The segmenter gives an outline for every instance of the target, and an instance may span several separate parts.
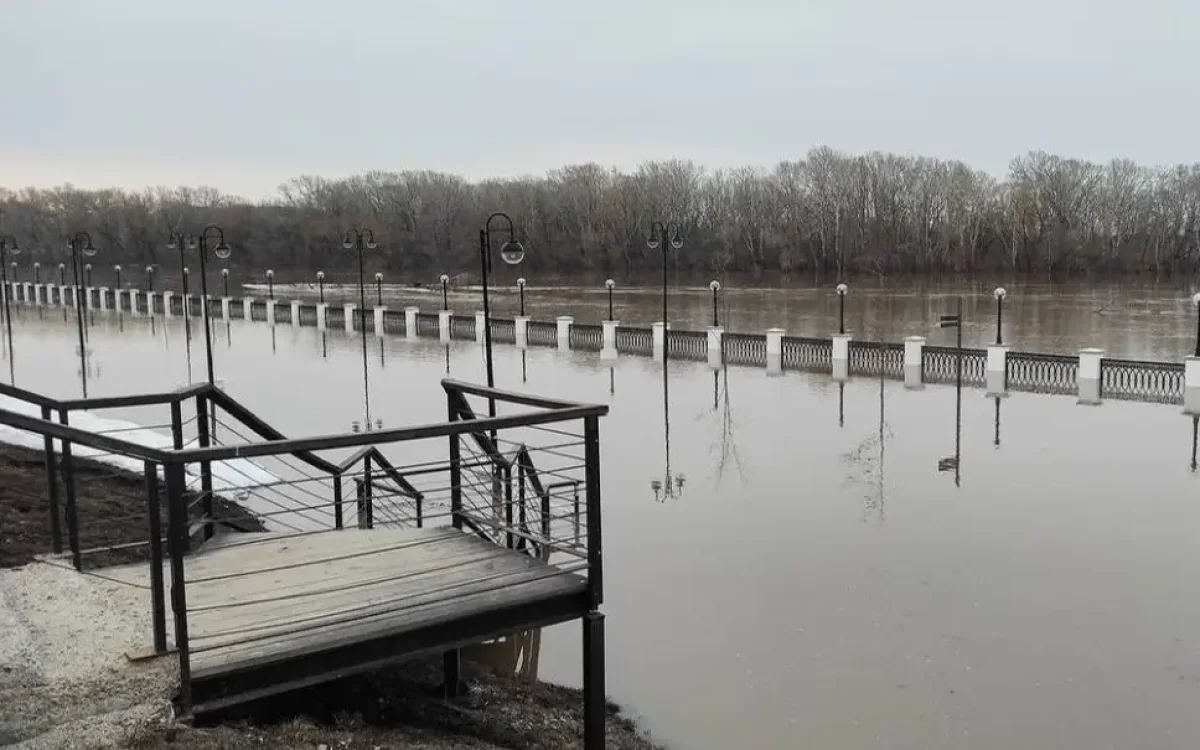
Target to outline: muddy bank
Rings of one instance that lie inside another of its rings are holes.
[[[72,458],[76,489],[76,499],[81,549],[86,550],[136,544],[140,546],[94,553],[84,556],[85,568],[148,560],[149,548],[144,544],[149,538],[146,484],[141,475],[92,460]],[[11,567],[30,563],[36,556],[53,552],[53,541],[46,469],[43,451],[0,444],[0,567]],[[217,517],[232,520],[223,530],[263,531],[263,525],[236,502],[217,495],[214,500]],[[59,516],[63,550],[69,549],[65,520],[65,491],[59,479]],[[160,510],[164,531],[166,522],[165,499],[160,491]]]

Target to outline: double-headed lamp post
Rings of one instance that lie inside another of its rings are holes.
[[[1005,288],[1001,287],[997,287],[993,293],[996,303],[996,330],[995,345],[1002,345],[1002,327],[1003,305],[1005,299],[1007,295]]]
[[[77,317],[78,338],[83,376],[82,386],[83,396],[87,398],[87,351],[85,345],[84,320],[84,308],[87,302],[83,295],[80,287],[81,277],[81,255],[90,257],[96,255],[97,251],[89,233],[80,231],[73,236],[68,244],[72,256],[73,276],[75,288],[75,298]],[[90,269],[90,263],[85,267]]]
[[[186,237],[186,244],[189,249],[198,250],[200,262],[202,291],[202,321],[204,325],[208,381],[211,387],[215,382],[209,310],[209,295],[207,287],[207,256],[210,250],[219,260],[228,260],[233,252],[225,239],[223,229],[215,225],[209,225],[203,229],[197,237]],[[172,242],[184,239],[181,235],[172,238]],[[184,310],[185,316],[190,315],[190,311]],[[169,243],[168,248],[174,249],[173,245]]]
[[[488,278],[491,268],[491,225],[494,220],[499,219],[505,222],[508,238],[502,246],[500,252],[501,258],[506,264],[514,266],[520,264],[525,256],[525,250],[522,244],[516,240],[514,224],[510,216],[503,212],[497,212],[490,214],[480,232],[480,257],[482,277],[482,287],[484,314],[484,335],[487,384],[488,388],[494,388],[494,375],[492,353],[492,343],[488,283]],[[495,400],[489,397],[489,416],[495,416]]]
[[[365,425],[371,425],[369,390],[368,357],[367,352],[365,295],[364,249],[374,250],[378,247],[373,236],[373,231],[369,228],[360,228],[356,227],[346,231],[344,236],[343,247],[348,250],[352,249],[356,250],[358,258],[358,281],[360,302],[358,310],[362,349],[364,392]]]
[[[839,283],[836,287],[836,292],[838,296],[839,304],[839,334],[845,334],[845,299],[848,292],[848,286],[844,283]]]
[[[659,221],[654,221],[651,226],[650,232],[646,245],[653,250],[661,248],[663,268],[662,281],[662,298],[663,350],[664,372],[668,356],[669,347],[667,339],[668,321],[667,298],[668,268],[667,255],[668,249],[680,250],[684,243],[678,224],[669,221],[666,225]]]
[[[721,284],[716,280],[712,280],[709,286],[712,293],[713,313],[712,325],[714,328],[719,326],[718,309],[718,294],[721,288]]]
[[[607,320],[612,321],[614,319],[613,293],[615,286],[615,281],[610,278],[605,280],[605,285],[607,292],[607,301],[608,313]]]

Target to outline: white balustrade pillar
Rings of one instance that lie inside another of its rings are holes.
[[[514,330],[515,344],[518,348],[523,349],[527,348],[528,344],[527,329],[530,318],[527,316],[518,316],[514,318]]]
[[[572,316],[560,316],[556,318],[557,326],[557,345],[559,350],[570,350],[570,340],[571,330],[574,319]]]
[[[165,291],[163,294],[163,301],[164,317],[172,317],[172,307],[173,291]]]
[[[619,321],[611,320],[602,321],[602,341],[601,358],[607,360],[617,358],[616,338],[619,325]]]
[[[266,304],[266,317],[268,324],[273,325],[276,323],[276,313],[275,315],[277,301],[273,299],[269,299]]]
[[[59,301],[59,305],[65,307],[67,304],[67,296],[66,291],[67,287],[63,285],[58,286],[59,294],[58,299]]]
[[[987,349],[986,372],[986,393],[990,396],[1006,395],[1007,390],[1006,367],[1006,359],[1009,345],[1003,344],[990,344]]]
[[[923,351],[927,338],[919,336],[909,336],[905,338],[904,359],[904,387],[910,389],[923,389]]]
[[[839,333],[832,336],[832,374],[835,379],[844,380],[848,378],[849,347],[852,337],[850,334],[843,334]]]
[[[42,284],[35,284],[34,289],[34,303],[39,306],[43,305],[42,304]]]
[[[1086,348],[1079,351],[1078,386],[1078,403],[1088,405],[1098,405],[1102,402],[1101,387],[1101,373],[1102,361],[1105,351],[1098,348]]]
[[[476,311],[475,316],[475,334],[476,342],[480,344],[486,343],[485,342],[486,317],[483,311]]]
[[[108,296],[109,288],[105,287],[99,287],[99,306],[100,310],[107,310],[107,300]]]
[[[138,295],[138,291],[132,288],[128,290],[128,303],[129,311],[133,314],[139,314]]]
[[[155,293],[151,291],[145,291],[145,298],[146,308],[147,314],[152,315],[154,312],[154,299]]]
[[[328,323],[328,303],[321,302],[316,305],[317,317],[317,325],[318,329],[323,331],[327,329]]]
[[[766,362],[767,374],[773,376],[782,374],[782,340],[786,330],[782,328],[771,328],[766,331]]]
[[[253,298],[242,298],[243,318],[245,321],[249,321],[253,320],[252,312],[253,304]]]
[[[406,338],[411,339],[417,338],[418,332],[418,323],[419,307],[413,306],[405,307],[405,328]]]
[[[451,310],[439,310],[439,339],[443,342],[449,342],[451,338],[451,329],[453,314]]]
[[[662,322],[654,322],[652,325],[652,348],[653,358],[657,360],[662,360],[664,351],[666,331],[668,327]]]
[[[300,326],[300,312],[301,304],[300,300],[290,300],[290,315],[291,325],[296,326]]]
[[[33,286],[32,282],[24,282],[24,301],[28,303],[32,302],[32,292]]]
[[[230,297],[223,297],[221,300],[221,316],[224,321],[230,321],[231,317],[231,305],[232,301]]]
[[[709,367],[713,369],[720,369],[723,359],[723,327],[719,326],[709,326],[707,330],[707,359]]]
[[[344,330],[348,333],[353,333],[355,330],[355,317],[357,313],[357,306],[353,303],[344,303]]]
[[[385,335],[385,319],[387,308],[386,306],[377,306],[373,308],[374,335],[381,337]]]
[[[1188,355],[1185,359],[1184,388],[1184,412],[1191,415],[1200,414],[1200,357]]]

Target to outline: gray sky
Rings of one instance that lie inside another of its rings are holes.
[[[1151,165],[1200,161],[1200,2],[1193,0],[496,0],[0,0],[3,76],[0,80],[0,186],[74,184],[81,186],[209,185],[248,197],[269,196],[283,179],[303,173],[337,176],[372,169],[427,168],[457,172],[471,178],[539,173],[566,163],[593,161],[629,169],[650,158],[689,158],[707,166],[770,165],[823,144],[850,151],[879,150],[957,158],[1000,175],[1015,154],[1035,148],[1100,161],[1123,155]]]

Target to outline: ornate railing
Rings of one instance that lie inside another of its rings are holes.
[[[454,340],[476,340],[476,327],[474,317],[466,317],[454,316],[451,320],[451,338]]]
[[[394,311],[389,309],[384,311],[383,318],[383,328],[385,333],[399,334],[402,335],[406,333],[406,319],[403,311]]]
[[[492,339],[494,343],[515,344],[515,323],[512,319],[498,318],[492,318],[491,325]]]
[[[731,364],[766,366],[766,340],[765,335],[728,333],[722,336],[722,353],[725,361]]]
[[[653,335],[651,329],[628,327],[618,327],[616,334],[616,347],[618,351],[650,356],[653,351]]]
[[[892,377],[904,377],[904,345],[899,343],[864,341],[850,341],[849,346],[849,357],[848,368],[850,374],[875,375],[882,374]],[[964,358],[964,379],[966,376],[966,362]],[[950,377],[954,377],[953,369]]]
[[[781,367],[788,369],[819,371],[830,371],[832,366],[832,345],[830,339],[820,339],[790,336],[783,336],[782,340]]]
[[[603,326],[591,324],[575,324],[571,326],[570,339],[570,345],[572,349],[577,349],[595,351],[601,350],[603,345]]]
[[[258,300],[253,300],[251,303],[251,321],[267,321],[267,306],[266,301]],[[278,304],[276,309],[278,312]]]
[[[292,309],[290,304],[282,302],[280,302],[275,305],[275,322],[278,324],[292,324]]]
[[[957,366],[958,350],[952,347],[926,346],[923,350],[922,377],[925,382],[942,383],[954,382],[957,377]],[[962,358],[962,378],[965,385],[984,385],[986,381],[985,371],[986,361],[986,350],[962,348],[961,352]]]
[[[668,330],[666,336],[669,356],[675,358],[702,360],[707,359],[707,331],[690,331],[682,330],[678,331]]]
[[[527,343],[531,345],[553,346],[557,346],[557,325],[553,323],[540,322],[530,320],[527,324]]]
[[[1006,381],[1008,389],[1052,393],[1071,393],[1077,390],[1078,368],[1079,364],[1077,356],[1035,353],[1011,352],[1006,356]]]
[[[345,328],[345,310],[343,306],[339,305],[330,305],[327,309],[327,317],[326,322],[328,327],[335,328]]]
[[[417,318],[417,332],[418,336],[425,336],[438,337],[440,329],[439,314],[418,313]]]
[[[1184,391],[1184,365],[1180,363],[1146,362],[1117,359],[1101,359],[1101,393],[1106,397],[1157,401],[1173,403],[1181,399]]]

